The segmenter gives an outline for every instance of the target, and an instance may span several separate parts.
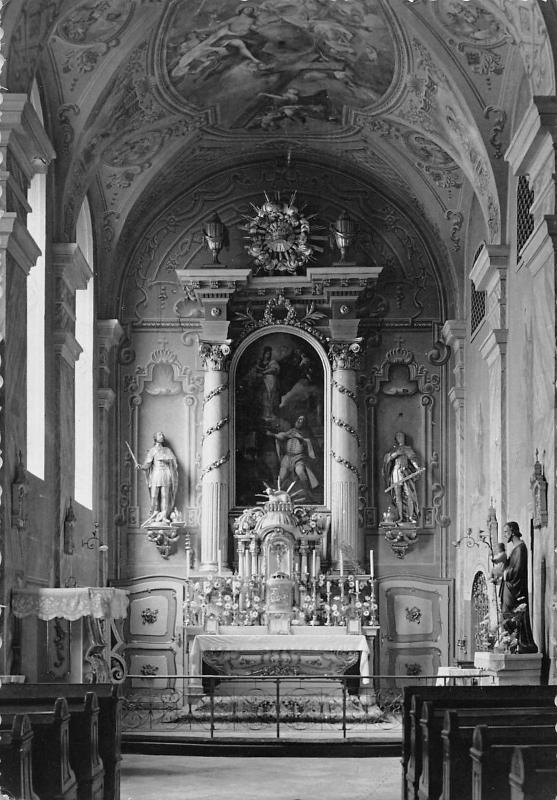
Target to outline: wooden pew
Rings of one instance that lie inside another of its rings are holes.
[[[33,733],[28,716],[24,714],[13,717],[11,728],[0,729],[0,763],[1,767],[0,780],[0,785],[12,794],[19,800],[40,800],[33,790],[32,749]]]
[[[441,733],[443,746],[442,785],[441,800],[472,800],[472,763],[470,753],[477,720],[480,718],[482,725],[485,721],[485,715],[478,715],[476,719],[469,716],[459,720],[460,712],[446,709],[443,729]],[[514,724],[501,725],[502,717],[492,716],[493,725],[489,725],[490,738],[492,742],[513,748],[514,744],[542,743],[554,741],[554,748],[557,753],[557,737],[555,737],[554,723],[555,713],[544,711],[547,716],[534,721],[542,724],[527,725],[528,718],[519,710]],[[504,782],[506,789],[506,778]]]
[[[513,752],[516,746],[524,747],[528,746],[537,750],[545,750],[545,758],[552,760],[557,757],[557,748],[554,725],[552,733],[546,732],[542,734],[530,728],[507,729],[506,736],[497,734],[487,725],[480,725],[475,728],[470,753],[472,761],[472,800],[500,800],[501,796],[509,796],[509,777]],[[536,796],[535,800],[542,800]]]
[[[443,770],[443,742],[442,733],[446,713],[446,709],[435,708],[432,702],[428,701],[422,704],[421,728],[422,766],[418,788],[418,800],[437,800],[441,794]],[[462,708],[458,710],[458,722],[462,733],[467,729],[469,733],[468,748],[471,743],[473,728],[489,720],[490,730],[492,725],[499,731],[516,731],[518,725],[521,731],[527,727],[543,728],[546,736],[554,732],[554,725],[557,718],[555,708],[536,707],[510,708],[499,707],[486,710],[474,708]],[[515,740],[518,745],[521,740]]]
[[[510,794],[510,800],[553,800],[557,793],[557,766],[555,754],[555,747],[551,746],[547,747],[517,747],[513,750],[509,774]]]
[[[69,731],[70,715],[65,698],[57,698],[52,711],[30,709],[26,711],[33,730],[32,762],[35,784],[39,788],[41,800],[78,800],[76,776],[71,766],[69,756]],[[17,712],[13,713],[7,708],[1,707],[0,712],[2,716],[2,724],[13,725]]]
[[[120,780],[122,713],[122,695],[121,686],[108,684],[7,684],[0,687],[0,713],[3,703],[16,703],[22,711],[41,702],[53,704],[57,697],[64,696],[71,710],[73,706],[82,704],[86,691],[94,691],[97,696],[99,704],[99,729],[98,750],[105,769],[104,782],[104,800],[120,800]]]
[[[99,727],[98,723],[99,711],[99,705],[97,695],[93,692],[87,692],[83,708],[79,710],[73,703],[70,709],[70,760],[75,771],[78,783],[78,800],[104,800],[104,766],[99,754]]]
[[[404,688],[403,701],[403,733],[401,762],[402,766],[402,800],[415,800],[418,795],[418,785],[421,772],[421,738],[420,719],[422,702],[429,701],[442,708],[462,708],[466,707],[495,708],[502,706],[546,705],[553,708],[555,692],[554,687],[546,686],[521,686],[519,693],[514,686],[467,686],[453,687],[429,686],[413,686]]]

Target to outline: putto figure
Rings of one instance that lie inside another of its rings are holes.
[[[167,446],[164,434],[159,431],[154,434],[154,446],[150,448],[143,464],[137,464],[137,469],[146,470],[151,501],[150,514],[147,520],[143,523],[142,528],[154,523],[170,524],[170,515],[173,508],[178,486],[178,477],[177,460],[171,448]]]
[[[390,492],[393,502],[398,514],[397,523],[407,523],[416,524],[419,516],[419,506],[415,484],[415,479],[426,469],[419,466],[416,455],[412,447],[406,444],[406,436],[401,430],[395,433],[393,446],[383,459],[383,469],[385,482],[387,486],[385,492]]]

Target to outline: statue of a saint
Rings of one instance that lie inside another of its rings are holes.
[[[151,500],[150,515],[142,527],[155,523],[170,524],[170,515],[173,509],[178,485],[178,477],[177,460],[171,448],[167,446],[164,434],[160,431],[154,434],[154,445],[149,449],[145,461],[141,464],[137,464],[137,469],[146,470]]]
[[[513,548],[508,558],[500,587],[501,612],[504,626],[510,622],[516,626],[515,633],[518,643],[518,653],[537,653],[537,647],[534,643],[529,614],[528,591],[528,553],[517,522],[511,521],[506,523],[503,530],[508,544],[512,544]]]
[[[395,433],[393,447],[385,455],[383,461],[383,469],[385,482],[387,486],[386,491],[390,491],[393,502],[398,514],[397,523],[405,522],[414,524],[418,522],[419,510],[419,505],[415,485],[415,479],[425,470],[418,465],[416,454],[412,447],[406,444],[406,436],[401,430]]]

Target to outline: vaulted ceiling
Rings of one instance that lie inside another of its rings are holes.
[[[344,176],[337,184],[365,186],[406,215],[424,234],[458,287],[472,218],[476,237],[496,244],[505,238],[508,167],[503,156],[518,119],[535,96],[555,93],[553,57],[547,29],[552,8],[541,0],[318,0],[84,0],[11,0],[4,12],[8,64],[5,82],[11,92],[27,92],[36,76],[45,109],[45,122],[57,153],[55,172],[58,208],[56,238],[71,242],[82,198],[87,194],[94,214],[99,269],[108,305],[148,226],[170,213],[182,197],[194,209],[202,186],[217,194],[220,188],[239,185],[249,170],[262,176],[286,169]],[[351,203],[346,190],[338,206]]]

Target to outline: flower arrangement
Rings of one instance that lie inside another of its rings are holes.
[[[212,619],[217,621],[219,625],[237,625],[244,626],[261,624],[264,607],[264,594],[260,579],[253,577],[244,581],[237,576],[216,577],[192,582],[188,587],[186,599],[184,606],[184,617],[186,625],[203,626],[206,619]]]
[[[511,616],[507,616],[499,621],[497,625],[493,625],[489,614],[484,617],[479,627],[479,643],[482,650],[491,650],[495,652],[510,653],[517,653],[519,645],[518,635],[523,617],[527,607],[525,603],[521,603],[514,610]]]
[[[266,202],[260,207],[254,206],[255,213],[243,227],[249,234],[250,243],[244,247],[250,256],[254,258],[256,266],[271,274],[277,272],[293,274],[311,258],[314,249],[309,242],[310,225],[308,220],[294,204],[295,196],[293,194],[288,202],[274,201],[265,193]]]

